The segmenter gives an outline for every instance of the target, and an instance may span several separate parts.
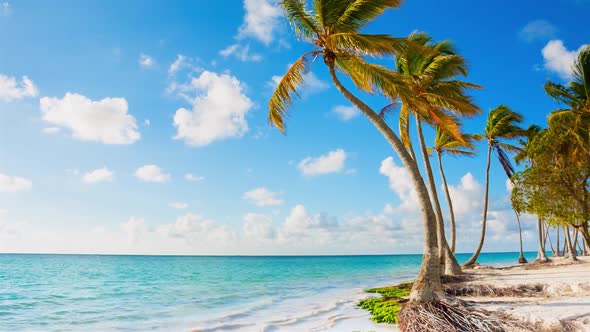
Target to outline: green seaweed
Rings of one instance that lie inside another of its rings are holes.
[[[402,307],[401,303],[410,293],[412,283],[404,283],[394,286],[392,286],[368,289],[364,292],[371,293],[378,293],[383,297],[372,298],[361,300],[358,304],[358,306],[370,312],[372,316],[372,320],[378,323],[398,323],[398,314]]]

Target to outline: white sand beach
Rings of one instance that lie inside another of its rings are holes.
[[[571,264],[563,258],[552,258],[552,263],[541,265],[524,265],[501,269],[475,269],[470,272],[475,278],[465,284],[486,284],[498,287],[505,287],[525,285],[532,286],[538,284],[543,285],[544,290],[536,296],[530,297],[464,297],[463,300],[475,302],[477,306],[487,310],[502,311],[531,322],[543,322],[543,326],[547,328],[556,327],[560,321],[576,323],[582,331],[590,331],[590,257],[579,257],[580,262],[576,264]]]

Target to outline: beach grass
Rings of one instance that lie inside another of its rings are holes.
[[[364,290],[368,293],[380,294],[380,297],[366,299],[359,302],[358,306],[370,312],[372,316],[372,320],[377,323],[398,323],[398,314],[402,307],[402,303],[405,302],[410,293],[413,283],[403,283],[393,286],[375,288]]]

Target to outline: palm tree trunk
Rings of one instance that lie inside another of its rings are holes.
[[[448,245],[445,234],[444,221],[435,183],[431,165],[424,139],[421,122],[416,115],[416,123],[420,146],[430,188],[431,200],[434,204],[434,208],[437,224],[437,236],[439,247],[439,256],[444,269],[444,275],[458,275],[462,274],[461,268]]]
[[[550,228],[548,224],[547,226],[546,237],[548,238],[550,247],[552,252],[552,256],[555,257],[557,256],[556,251],[556,250],[553,246],[551,239],[550,235],[549,237],[549,232]]]
[[[538,219],[538,224],[537,222],[538,230],[538,238],[539,242],[538,249],[538,253],[536,261],[540,263],[545,263],[549,261],[549,260],[546,254],[545,247],[545,242],[543,234],[544,233],[543,228],[543,224],[542,220],[539,216]]]
[[[415,161],[411,157],[398,137],[378,114],[344,87],[337,77],[333,62],[327,61],[331,77],[338,91],[367,117],[386,139],[397,153],[408,172],[411,178],[418,197],[421,209],[424,229],[424,244],[422,261],[420,270],[413,285],[410,296],[410,301],[421,302],[427,302],[435,300],[439,297],[442,292],[441,280],[440,261],[437,253],[438,243],[436,235],[436,221],[426,186]]]
[[[556,255],[557,257],[561,257],[560,250],[560,239],[559,234],[560,236],[560,229],[558,225],[556,228],[557,235],[556,236]]]
[[[518,212],[514,211],[515,213],[518,225],[519,240],[520,248],[518,262],[520,264],[524,264],[528,263],[528,262],[524,256],[523,249],[522,232],[520,219],[520,215]]]
[[[570,237],[569,231],[567,226],[564,226],[564,235],[567,249],[568,253],[568,259],[572,262],[578,261],[576,252],[574,247],[573,246],[572,241]]]
[[[454,255],[456,251],[456,228],[454,211],[446,177],[443,169],[441,153],[437,153],[439,165],[439,168],[445,191],[445,194],[450,216],[450,226],[451,242],[450,249]]]
[[[466,262],[464,263],[463,267],[469,267],[474,265],[483,247],[484,242],[485,238],[487,217],[488,204],[489,186],[489,174],[491,159],[492,146],[490,143],[488,146],[487,160],[486,173],[486,181],[484,197],[484,203],[482,224],[482,228],[480,236],[479,244],[471,258]]]
[[[582,235],[584,246],[584,254],[588,255],[588,251],[590,248],[590,235],[588,231],[588,222],[583,222],[580,228],[579,227],[579,231]]]

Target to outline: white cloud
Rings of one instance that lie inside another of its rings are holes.
[[[324,214],[314,214],[316,215],[309,214],[303,205],[299,204],[292,208],[290,213],[287,217],[281,229],[282,235],[292,235],[297,234],[301,235],[306,233],[309,231],[327,230],[335,228],[339,225],[338,224],[335,218],[331,218]]]
[[[225,243],[235,239],[235,235],[224,225],[220,225],[211,220],[206,219],[199,215],[189,213],[183,216],[177,218],[176,222],[172,224],[165,224],[158,228],[158,232],[163,235],[174,238],[181,238],[190,243],[213,243],[211,242]]]
[[[190,83],[181,89],[188,92],[193,92],[196,96],[191,100],[192,110],[181,108],[176,111],[174,118],[174,125],[177,129],[176,139],[184,139],[187,144],[195,146],[202,146],[207,145],[217,140],[242,137],[248,130],[248,124],[245,117],[254,104],[243,92],[244,86],[237,78],[227,73],[219,74],[213,72],[205,71],[198,77],[192,79]]]
[[[401,214],[413,212],[417,212],[419,208],[417,195],[414,189],[414,186],[409,174],[405,167],[397,165],[391,156],[382,161],[379,170],[380,174],[387,176],[389,180],[389,187],[397,194],[401,201],[398,207],[394,207],[388,204],[385,209],[386,213],[391,214]]]
[[[219,52],[219,54],[226,58],[233,55],[233,56],[241,61],[246,62],[259,62],[264,58],[260,55],[255,53],[250,53],[250,46],[248,45],[244,46],[239,44],[233,44],[224,49]]]
[[[536,40],[544,41],[549,39],[554,38],[558,30],[556,27],[549,22],[545,20],[536,20],[530,22],[522,28],[518,35],[524,40],[528,42],[532,42]]]
[[[244,0],[245,15],[243,24],[239,29],[238,38],[252,37],[268,45],[274,40],[275,34],[279,26],[282,12],[278,5],[278,1],[274,0]]]
[[[2,15],[2,16],[6,16],[10,15],[11,11],[11,5],[9,1],[3,1],[0,5],[0,11]]]
[[[0,173],[0,192],[10,192],[27,191],[32,188],[32,181],[28,179],[20,177],[15,176],[11,176]]]
[[[342,149],[336,149],[338,150],[331,151],[324,155],[315,158],[311,157],[308,157],[300,161],[297,166],[300,171],[305,175],[313,176],[317,175],[333,173],[339,173],[343,171],[345,163],[347,157],[346,152]]]
[[[171,76],[175,75],[176,73],[186,66],[186,56],[179,54],[178,53],[176,60],[169,66],[168,73]]]
[[[201,176],[197,176],[191,173],[187,173],[186,175],[185,173],[185,179],[188,181],[194,182],[201,181],[205,179],[205,177]]]
[[[132,217],[126,222],[121,225],[122,229],[126,232],[130,240],[135,243],[139,241],[143,234],[147,232],[148,229],[143,218]]]
[[[252,213],[248,213],[244,215],[244,223],[242,228],[245,236],[252,239],[257,240],[273,239],[277,235],[272,225],[272,220],[269,216],[261,214]]]
[[[89,183],[107,182],[111,182],[113,179],[113,172],[106,167],[104,167],[85,173],[82,178],[84,182]]]
[[[61,129],[58,127],[47,127],[42,129],[42,132],[46,134],[55,134],[59,133]]]
[[[334,113],[343,121],[348,121],[354,118],[360,114],[359,110],[355,107],[353,106],[349,106],[339,105],[333,108],[333,113]]]
[[[93,101],[82,95],[68,92],[62,99],[57,98],[45,97],[41,98],[40,105],[43,120],[51,124],[64,128],[70,129],[74,138],[86,141],[94,141],[106,144],[132,144],[140,138],[140,134],[137,130],[136,120],[132,115],[128,114],[128,106],[127,101],[123,98],[106,98],[99,101]]]
[[[159,166],[155,165],[144,165],[136,170],[135,175],[137,178],[145,182],[156,182],[160,183],[167,182],[170,178],[170,174],[163,172]]]
[[[579,52],[585,45],[581,46],[578,50],[568,51],[565,47],[562,40],[550,40],[542,50],[544,61],[544,65],[547,70],[555,72],[564,79],[570,79],[573,74],[573,69],[572,67]]]
[[[466,173],[460,180],[460,182],[458,186],[449,185],[449,191],[453,204],[455,214],[459,217],[468,215],[473,213],[477,214],[481,212],[483,197],[483,187],[475,178],[471,173]]]
[[[15,77],[11,77],[0,74],[0,101],[10,101],[33,97],[36,97],[38,94],[38,90],[34,83],[26,76],[21,76],[20,84]]]
[[[278,198],[278,193],[269,190],[263,187],[257,188],[244,193],[242,198],[257,206],[275,206],[283,204],[283,200]]]
[[[138,62],[140,66],[145,68],[149,68],[154,66],[156,62],[154,58],[146,54],[141,53],[139,57]]]
[[[176,209],[186,209],[188,206],[188,204],[183,202],[174,202],[169,204],[169,207]]]

